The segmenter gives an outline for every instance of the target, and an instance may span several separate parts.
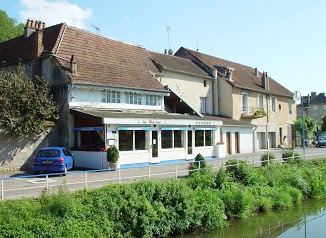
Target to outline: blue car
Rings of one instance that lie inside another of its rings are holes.
[[[73,156],[70,152],[70,151],[63,147],[45,147],[40,150],[37,155],[33,160],[33,171],[35,175],[39,174],[41,172],[47,173],[50,172],[58,172],[58,173],[62,172],[66,174],[68,170],[72,169],[74,166],[74,161]]]

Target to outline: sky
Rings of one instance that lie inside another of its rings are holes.
[[[148,50],[164,53],[164,49],[172,49],[174,53],[181,47],[187,48],[220,58],[249,66],[253,68],[257,67],[262,72],[268,72],[268,75],[292,92],[298,91],[303,95],[311,94],[312,90],[318,93],[326,91],[325,87],[326,77],[324,73],[326,66],[326,0],[320,0],[178,0],[36,0],[0,0],[0,9],[5,11],[9,17],[14,18],[19,23],[26,23],[26,19],[40,20],[49,26],[64,22],[68,24],[103,36],[121,41],[144,46]]]

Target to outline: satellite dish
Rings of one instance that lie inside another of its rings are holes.
[[[173,55],[173,50],[171,49],[169,49],[168,52],[169,55]]]
[[[297,91],[296,90],[293,94],[293,98],[295,101],[299,101],[301,98],[301,93]]]

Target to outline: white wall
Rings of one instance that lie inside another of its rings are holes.
[[[239,132],[239,152],[242,153],[252,153],[254,152],[253,135],[253,128],[249,127],[250,128],[234,126],[236,127],[222,127],[223,133],[223,138],[224,144],[226,141],[226,133],[229,132],[230,132],[231,136],[231,154],[234,154],[235,152],[235,132]]]

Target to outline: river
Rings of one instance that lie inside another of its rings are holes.
[[[179,238],[214,238],[218,237],[233,238],[273,237],[284,238],[322,238],[326,237],[326,199],[320,200],[307,200],[298,206],[288,210],[279,212],[272,212],[256,215],[245,219],[229,221],[230,226],[222,230],[207,232],[197,232],[180,236]]]

